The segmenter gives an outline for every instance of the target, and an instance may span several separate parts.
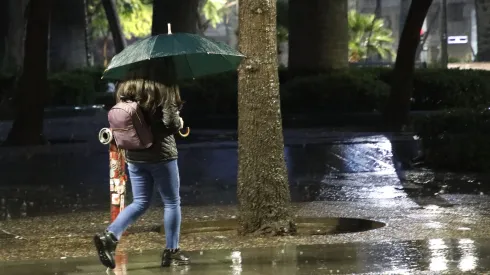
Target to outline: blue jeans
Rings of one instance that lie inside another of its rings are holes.
[[[157,163],[128,163],[128,168],[133,194],[133,202],[122,211],[114,221],[107,229],[115,235],[118,240],[121,238],[122,233],[142,215],[150,206],[151,200],[153,193],[153,187],[155,184],[164,204],[164,223],[166,239],[166,248],[171,249],[175,249],[179,248],[179,240],[181,220],[181,213],[179,189],[180,185],[179,172],[176,160]]]

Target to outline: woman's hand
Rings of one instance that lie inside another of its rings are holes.
[[[179,116],[180,125],[179,130],[180,130],[184,128],[184,122],[182,118],[182,117]]]

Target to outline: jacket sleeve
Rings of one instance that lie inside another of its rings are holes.
[[[163,108],[163,123],[166,129],[173,133],[175,133],[179,130],[183,128],[183,124],[182,126],[181,123],[179,112],[177,106],[172,105],[165,108]]]

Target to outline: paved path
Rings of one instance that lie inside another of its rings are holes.
[[[315,245],[307,246],[286,245],[274,248],[232,250],[197,251],[190,254],[194,263],[190,266],[161,269],[156,261],[159,257],[158,251],[132,255],[122,255],[118,257],[119,266],[114,270],[114,274],[141,275],[159,274],[218,275],[258,275],[327,274],[484,274],[490,270],[489,251],[490,244],[488,240],[454,239],[433,239],[424,241],[399,241],[362,244]],[[43,266],[34,262],[18,264],[11,264],[4,266],[2,274],[29,275],[36,269],[36,275],[66,274],[105,274],[104,268],[93,258],[48,261],[42,262]]]
[[[139,221],[120,245],[120,264],[116,274],[345,274],[490,274],[490,242],[488,229],[490,224],[490,183],[488,178],[468,175],[434,174],[423,170],[407,171],[395,169],[392,150],[394,145],[401,145],[408,157],[412,152],[414,143],[409,135],[394,138],[379,133],[334,131],[330,129],[285,130],[287,161],[290,175],[294,214],[303,217],[344,217],[374,220],[386,223],[385,227],[364,232],[323,236],[302,236],[290,238],[240,238],[233,232],[217,232],[206,234],[182,234],[182,247],[189,251],[195,262],[191,267],[161,270],[157,263],[163,239],[151,230],[161,224],[161,207],[155,207]],[[28,148],[23,151],[7,148],[0,149],[5,157],[0,160],[0,169],[4,179],[0,184],[0,214],[9,213],[11,220],[0,221],[0,274],[48,274],[105,274],[94,254],[90,239],[92,234],[103,229],[107,224],[107,210],[99,211],[102,201],[107,202],[107,149],[90,138],[101,125],[84,119],[71,129],[74,139],[89,140],[85,143],[58,145],[46,148]],[[181,142],[182,190],[185,222],[198,220],[217,221],[236,218],[236,145],[234,132],[199,131],[192,142]],[[55,129],[60,125],[68,126],[71,122],[59,120],[51,123],[52,137],[56,137]],[[400,181],[406,177],[412,181]]]
[[[108,190],[107,186],[109,174],[107,148],[97,141],[97,132],[106,124],[106,112],[100,111],[93,116],[52,119],[46,120],[45,127],[46,137],[55,142],[52,146],[24,147],[0,147],[0,170],[3,179],[0,183],[0,220],[8,214],[12,217],[65,212],[75,209],[99,207],[107,202]],[[323,200],[328,198],[327,189],[336,189],[322,183],[330,179],[352,173],[374,173],[395,175],[391,149],[393,143],[414,144],[410,135],[393,137],[373,132],[355,132],[342,129],[285,129],[285,152],[295,201]],[[178,139],[180,153],[179,160],[183,200],[184,205],[223,204],[236,204],[237,143],[235,131],[197,130],[192,132],[190,139]],[[9,122],[1,122],[0,127],[0,138],[8,133]]]

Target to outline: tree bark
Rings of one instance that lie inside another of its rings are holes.
[[[0,36],[1,40],[0,41],[0,65],[4,64],[6,62],[7,58],[6,54],[8,39],[10,20],[9,16],[11,1],[6,1],[1,5],[2,9],[0,9]],[[1,69],[3,69],[2,66]]]
[[[387,107],[385,111],[385,120],[389,129],[393,131],[401,131],[403,126],[407,125],[409,120],[410,104],[413,87],[413,78],[415,67],[415,60],[416,54],[420,41],[420,31],[433,0],[413,0],[410,6],[406,21],[401,36],[394,69],[392,75],[392,79],[391,92],[389,98]]]
[[[347,15],[348,11],[348,1],[344,0],[313,0],[309,1],[301,0],[289,0],[289,60],[288,62],[290,71],[304,71],[315,72],[348,67],[348,19]]]
[[[88,0],[83,0],[84,4],[84,11],[85,29],[84,27],[85,42],[86,62],[87,66],[93,66],[92,51],[92,40],[90,34],[90,26],[91,22],[88,13]]]
[[[153,0],[153,12],[152,35],[165,34],[168,32],[167,24],[171,22],[172,28],[172,32],[176,32],[197,33],[198,19],[197,13],[199,4],[199,0],[187,0],[183,1],[167,0]]]
[[[25,13],[28,0],[7,0],[2,9],[1,16],[1,29],[2,43],[5,48],[1,52],[3,57],[0,64],[1,65],[0,69],[5,73],[15,75],[19,75],[22,70],[24,55],[24,42],[26,18]]]
[[[401,38],[401,34],[403,30],[407,19],[408,13],[412,0],[400,0],[400,7],[399,24],[400,40]]]
[[[477,48],[478,50],[476,60],[482,62],[486,62],[490,61],[490,0],[475,0],[475,4],[477,21],[477,31],[478,41]]]
[[[28,15],[27,20],[25,47],[24,69],[21,75],[15,100],[16,106],[16,116],[6,141],[6,145],[37,145],[46,143],[43,134],[44,103],[48,92],[47,70],[48,58],[48,44],[49,22],[52,0],[30,0],[27,10]]]
[[[284,156],[284,150],[277,64],[276,25],[276,1],[264,0],[239,0],[239,50],[248,57],[240,64],[238,76],[238,165],[238,196],[240,215],[239,220],[240,226],[239,233],[244,234],[271,235],[281,235],[294,234],[296,230],[290,210],[290,196],[287,171]]]
[[[123,34],[122,29],[116,7],[115,0],[102,0],[102,2],[108,21],[113,40],[116,53],[121,52],[126,46],[126,41]],[[159,0],[154,0],[157,1]]]
[[[55,72],[71,70],[87,66],[87,54],[85,40],[86,29],[85,12],[85,7],[84,0],[52,0],[52,8],[50,24],[49,59],[49,71]]]

